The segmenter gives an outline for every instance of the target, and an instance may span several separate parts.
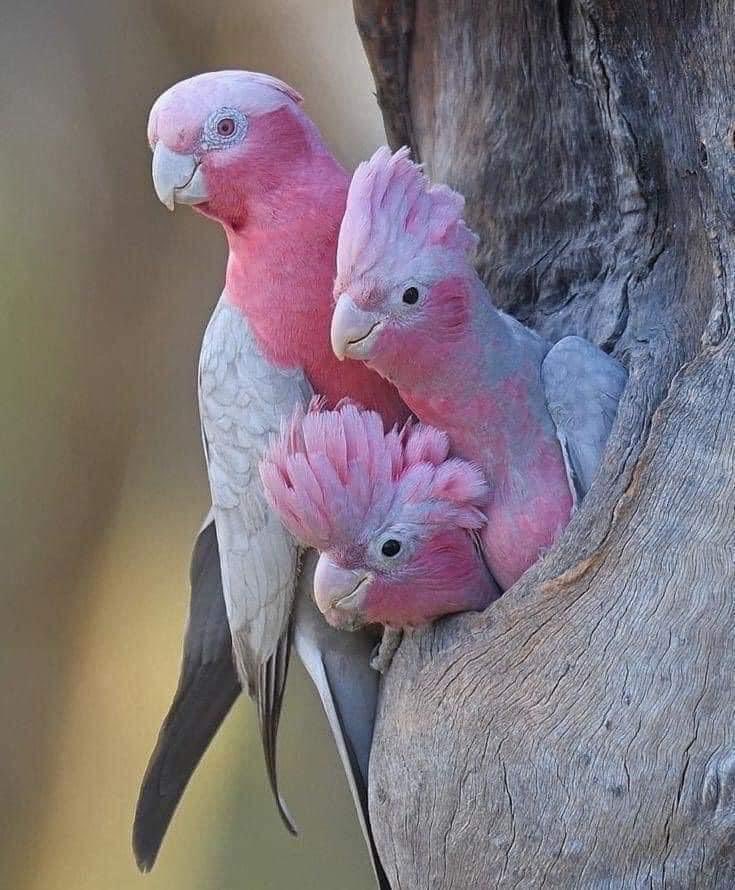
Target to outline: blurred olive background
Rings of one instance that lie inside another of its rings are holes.
[[[237,705],[194,777],[151,875],[138,875],[130,848],[131,823],[139,782],[176,683],[188,597],[188,562],[194,534],[208,503],[195,400],[196,361],[203,328],[221,287],[225,253],[219,228],[184,209],[170,216],[153,194],[145,127],[148,109],[158,94],[173,82],[203,70],[234,67],[266,71],[288,80],[306,96],[306,106],[343,162],[352,167],[383,140],[373,89],[347,0],[232,0],[206,4],[172,0],[97,2],[93,0],[3,0],[0,10],[0,293],[2,312],[0,471],[3,582],[0,592],[0,889],[5,890],[168,890],[250,888],[371,888],[372,882],[359,830],[320,708],[299,664],[293,667],[281,737],[281,783],[303,833],[294,841],[282,829],[266,786],[252,708],[245,698]]]

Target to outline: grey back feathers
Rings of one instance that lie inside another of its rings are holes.
[[[596,474],[616,415],[618,403],[627,382],[627,373],[622,364],[587,340],[576,336],[568,336],[556,343],[547,354],[541,368],[542,382],[549,412],[556,427],[575,501],[579,501],[589,489]]]

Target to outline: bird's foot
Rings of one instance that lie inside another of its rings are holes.
[[[401,642],[403,630],[385,627],[381,641],[375,647],[371,656],[370,663],[373,669],[383,674],[387,671],[391,664],[393,657]]]

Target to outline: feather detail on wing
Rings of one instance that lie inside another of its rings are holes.
[[[568,336],[556,343],[545,357],[541,371],[547,406],[557,430],[575,502],[581,500],[589,489],[596,474],[616,415],[618,403],[627,382],[627,373],[622,364],[589,341],[577,336]]]
[[[242,682],[256,699],[269,776],[284,821],[291,832],[295,830],[277,791],[275,764],[275,740],[288,661],[290,616],[298,570],[298,550],[295,542],[266,503],[258,473],[258,464],[271,435],[279,431],[282,418],[290,416],[297,403],[307,404],[313,393],[301,369],[280,369],[263,357],[244,316],[222,298],[214,312],[204,337],[199,368],[199,398],[203,437],[220,553],[223,589],[232,638],[235,665]]]
[[[289,628],[279,640],[275,653],[258,669],[258,683],[255,697],[258,709],[258,719],[262,744],[270,786],[282,821],[289,833],[295,836],[299,832],[279,791],[277,773],[277,734],[290,657],[291,633]]]

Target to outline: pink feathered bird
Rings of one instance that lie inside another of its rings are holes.
[[[288,530],[303,545],[321,552],[313,580],[316,603],[332,626],[351,629],[376,622],[393,629],[422,625],[446,614],[484,608],[499,592],[485,565],[477,534],[487,521],[484,511],[489,499],[489,487],[475,464],[449,457],[448,436],[435,428],[410,422],[385,433],[380,415],[346,403],[331,412],[314,405],[306,415],[300,406],[268,450],[260,468],[266,496]]]
[[[180,690],[165,723],[141,791],[134,832],[135,851],[141,868],[151,868],[170,817],[198,760],[237,695],[229,667],[233,655],[241,682],[255,696],[270,780],[286,823],[292,825],[278,794],[275,757],[276,733],[287,669],[292,615],[295,646],[319,691],[346,770],[368,841],[366,778],[378,681],[368,666],[369,641],[332,632],[311,608],[309,572],[302,569],[297,547],[264,500],[257,467],[268,440],[298,403],[306,405],[315,390],[332,404],[347,395],[378,411],[389,426],[409,414],[393,387],[360,364],[341,365],[330,350],[329,335],[337,235],[345,204],[349,177],[328,150],[294,90],[274,77],[232,70],[201,75],[174,85],[155,102],[149,117],[148,135],[153,154],[153,180],[158,197],[169,208],[185,203],[223,226],[229,249],[224,289],[204,335],[199,368],[199,401],[216,536],[206,524],[192,563],[192,602]],[[374,856],[379,880],[385,882]]]
[[[463,198],[444,185],[432,186],[404,149],[393,155],[385,147],[358,168],[352,181],[339,239],[335,291],[337,302],[330,331],[336,356],[362,360],[397,386],[403,398],[419,419],[448,432],[453,454],[477,462],[493,485],[482,540],[487,563],[502,589],[507,589],[557,538],[567,523],[576,500],[585,494],[597,469],[627,377],[621,364],[581,337],[567,337],[553,345],[495,307],[469,260],[478,239],[463,223]]]

